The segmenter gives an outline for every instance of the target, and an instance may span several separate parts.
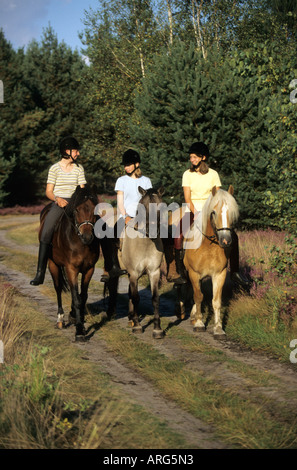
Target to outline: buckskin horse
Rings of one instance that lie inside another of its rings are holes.
[[[139,191],[142,196],[139,202],[136,218],[129,222],[126,227],[121,250],[119,253],[119,259],[125,269],[127,270],[129,278],[129,308],[128,319],[134,333],[143,331],[139,321],[138,310],[139,303],[138,280],[144,273],[148,274],[151,288],[154,317],[153,337],[157,339],[164,337],[164,333],[161,328],[159,310],[159,290],[160,268],[163,256],[163,244],[160,235],[160,210],[158,206],[162,201],[162,197],[164,190],[162,187],[157,190],[153,188],[145,190],[139,186]]]
[[[214,312],[214,337],[218,339],[225,339],[225,333],[222,327],[221,314],[221,308],[222,290],[226,277],[228,260],[230,253],[230,249],[232,242],[232,227],[236,222],[239,216],[238,206],[233,196],[233,187],[230,186],[228,192],[214,187],[202,210],[202,229],[196,228],[202,237],[200,246],[191,248],[185,239],[185,246],[184,265],[188,273],[193,288],[194,298],[194,304],[190,317],[196,331],[205,331],[205,326],[202,319],[201,304],[203,297],[200,286],[200,281],[205,277],[210,276],[212,280],[213,290],[213,295],[212,304]]]
[[[72,301],[71,306],[71,311],[69,315],[69,320],[76,325],[76,333],[75,337],[76,341],[84,341],[86,333],[84,325],[85,307],[88,295],[88,287],[94,271],[96,263],[99,257],[100,247],[98,238],[94,236],[93,228],[96,221],[96,217],[94,213],[94,209],[98,202],[98,198],[95,188],[85,184],[85,188],[77,187],[58,223],[55,230],[52,242],[52,251],[49,257],[49,261],[48,265],[53,281],[57,297],[58,308],[57,319],[57,326],[60,330],[65,325],[64,318],[64,313],[62,305],[62,292],[70,289]],[[46,206],[41,215],[41,223],[39,233],[40,235],[42,229],[43,223],[50,205]],[[78,277],[81,272],[81,290],[79,294]]]

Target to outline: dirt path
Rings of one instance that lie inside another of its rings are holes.
[[[199,340],[206,345],[222,352],[230,360],[254,367],[258,371],[273,377],[266,386],[260,386],[228,366],[228,361],[220,360],[211,361],[203,354],[198,352],[190,353],[171,337],[165,336],[163,340],[152,340],[152,325],[143,318],[144,333],[140,336],[141,340],[152,345],[162,353],[171,359],[177,359],[185,364],[187,368],[198,371],[228,389],[259,404],[267,410],[275,414],[274,403],[286,404],[286,409],[295,415],[297,402],[296,394],[297,380],[296,368],[291,365],[284,365],[266,356],[245,350],[229,340],[223,341],[214,340],[213,336],[208,332],[199,334]],[[189,448],[218,449],[227,448],[226,444],[218,441],[214,436],[212,427],[179,408],[176,404],[162,397],[159,391],[148,381],[131,369],[119,358],[110,353],[105,343],[94,335],[90,341],[85,343],[75,343],[77,347],[84,351],[84,357],[99,364],[102,368],[118,386],[128,399],[142,405],[151,413],[163,420],[174,430],[184,436],[188,443]],[[52,301],[43,295],[40,288],[30,286],[28,276],[8,268],[4,263],[0,262],[0,275],[4,277],[22,293],[37,303],[38,307],[52,322],[56,323],[56,303]],[[161,297],[160,308],[161,316],[166,316],[171,323],[172,327],[177,326],[176,317],[170,315],[174,310],[173,301]],[[125,301],[120,303],[117,313],[117,321],[123,328],[127,328],[127,318],[125,308]],[[7,238],[5,230],[1,230],[0,222],[0,246],[15,249],[20,249],[18,245]],[[151,312],[151,300],[149,291],[144,288],[141,292],[141,304],[146,312]],[[120,297],[125,298],[128,286],[127,278],[123,277],[120,282],[119,289]],[[188,319],[179,323],[177,327],[195,335]],[[74,340],[74,333],[72,327],[56,333],[66,335],[70,342]],[[98,296],[90,295],[88,301],[90,305],[104,302]],[[28,252],[36,254],[36,247],[25,246],[20,248]],[[102,271],[97,269],[93,278],[99,281]]]
[[[141,405],[160,419],[166,422],[170,428],[183,435],[189,444],[189,448],[218,449],[225,448],[227,446],[214,438],[212,427],[182,410],[172,402],[163,398],[158,390],[150,383],[128,367],[118,357],[114,357],[108,350],[104,341],[90,341],[85,343],[73,343],[84,352],[84,357],[99,364],[104,371],[109,375],[111,379],[122,391],[126,398],[133,402]],[[39,287],[29,286],[30,278],[23,273],[8,268],[4,263],[0,262],[0,274],[24,295],[37,303],[38,308],[55,324],[57,307],[55,303],[43,295]],[[21,249],[17,244],[6,238],[6,231],[1,229],[0,223],[0,246],[6,246],[13,249]],[[66,335],[69,341],[74,341],[74,333],[72,327],[56,333]],[[127,279],[122,278],[119,287],[119,293],[126,294],[128,286]],[[36,247],[22,247],[27,253],[37,253]],[[103,271],[97,268],[94,278],[99,279]],[[100,299],[89,296],[89,303],[96,302]]]

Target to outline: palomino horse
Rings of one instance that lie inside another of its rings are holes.
[[[138,280],[144,273],[148,273],[152,294],[152,301],[154,313],[154,321],[153,338],[161,338],[165,335],[160,325],[159,304],[159,296],[158,287],[160,276],[160,270],[163,254],[163,245],[160,235],[160,208],[157,206],[162,202],[161,198],[164,192],[163,187],[157,190],[151,189],[145,190],[139,186],[139,191],[142,196],[139,202],[137,214],[136,218],[131,220],[126,226],[119,258],[124,268],[127,270],[129,278],[129,312],[128,316],[130,325],[133,327],[133,333],[142,332],[142,328],[139,322],[138,311],[138,307],[140,298],[138,291]]]
[[[96,219],[94,213],[94,209],[98,201],[96,190],[87,185],[83,188],[78,186],[57,225],[54,234],[52,242],[52,252],[49,258],[49,268],[53,281],[57,296],[58,310],[57,327],[61,329],[64,325],[64,312],[62,306],[62,290],[66,291],[70,288],[72,299],[71,311],[69,316],[69,320],[76,325],[76,340],[81,341],[85,340],[85,331],[84,324],[85,306],[88,294],[88,287],[94,271],[96,263],[99,257],[99,239],[94,236],[93,230]],[[46,207],[41,215],[41,221],[40,232],[41,232],[44,220],[49,206]],[[78,283],[78,276],[81,272],[81,291],[79,294]]]
[[[200,281],[205,277],[210,276],[212,280],[213,290],[213,295],[212,304],[214,312],[214,337],[222,339],[226,336],[222,327],[221,314],[221,300],[223,287],[226,277],[228,260],[230,253],[230,249],[232,242],[232,227],[239,217],[239,212],[237,204],[233,196],[233,187],[230,186],[228,192],[214,187],[202,210],[202,240],[199,247],[187,248],[187,241],[185,248],[184,265],[187,270],[193,288],[195,305],[193,307],[191,314],[191,320],[194,326],[194,331],[205,331],[205,326],[202,320],[201,307],[201,303],[203,299],[203,295],[200,288]]]

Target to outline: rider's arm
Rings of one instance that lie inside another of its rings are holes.
[[[184,198],[187,205],[191,212],[194,214],[197,212],[195,209],[194,205],[191,199],[191,191],[190,187],[186,186],[183,187],[184,194]]]
[[[55,202],[61,207],[65,207],[68,203],[66,200],[58,196],[55,196],[53,190],[54,192],[54,184],[50,183],[47,183],[46,188],[46,195],[48,199]]]
[[[125,210],[124,203],[124,192],[122,191],[117,191],[117,203],[118,209],[121,215],[124,217],[127,215]]]

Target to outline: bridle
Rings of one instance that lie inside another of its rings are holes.
[[[229,231],[231,234],[232,228],[228,227],[224,227],[218,228],[216,226],[213,222],[213,216],[215,213],[213,210],[210,215],[210,221],[215,235],[211,236],[205,236],[214,243],[219,244],[218,242],[218,238],[217,233],[221,231]]]
[[[81,229],[82,226],[87,225],[91,225],[92,227],[92,235],[88,243],[89,244],[93,241],[94,237],[94,232],[93,232],[95,224],[89,220],[86,220],[80,223],[77,221],[76,216],[76,208],[74,211],[74,224],[71,217],[69,216],[64,207],[64,212],[71,224],[75,229],[76,233],[84,245],[86,243],[83,238],[83,234],[80,229]]]
[[[217,232],[224,231],[232,231],[232,228],[228,227],[217,228],[215,224],[213,222],[213,216],[215,213],[215,211],[212,211],[210,215],[210,222],[214,232],[214,235],[209,236],[202,232],[202,231],[197,224],[197,226],[203,236],[209,240],[212,243],[219,245],[218,239]]]
[[[76,217],[74,217],[75,223],[75,227],[77,231],[77,235],[80,237],[83,237],[83,235],[80,230],[80,228],[84,225],[91,225],[93,230],[94,226],[94,224],[89,220],[85,220],[84,222],[80,223],[79,224],[76,220]],[[92,239],[93,241],[93,236]]]

